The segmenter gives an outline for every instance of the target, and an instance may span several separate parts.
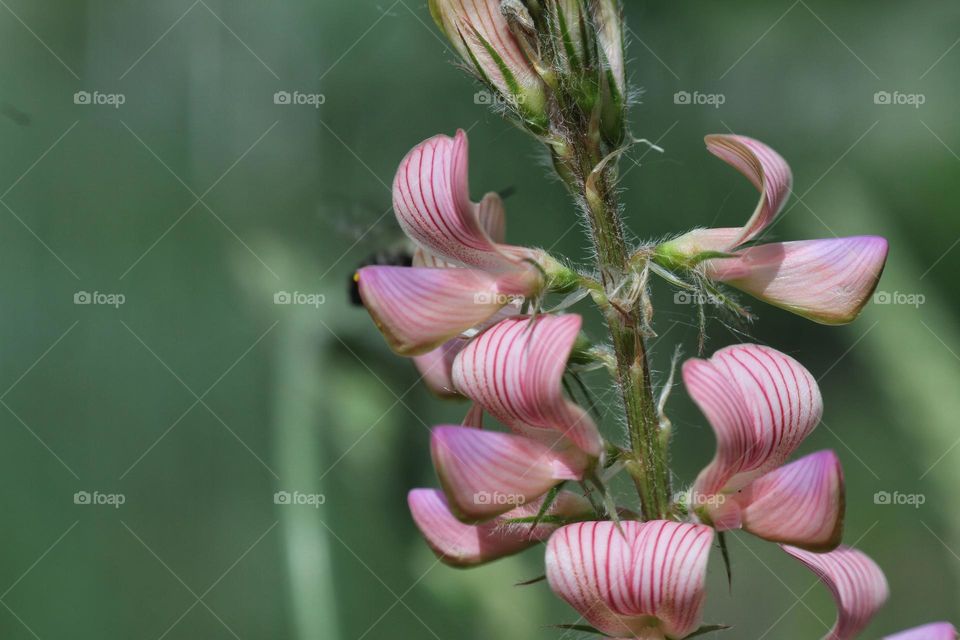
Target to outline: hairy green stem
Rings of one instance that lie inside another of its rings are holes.
[[[582,139],[568,148],[576,149],[576,156],[558,159],[569,170],[563,173],[578,175],[577,180],[566,180],[569,188],[582,201],[588,214],[592,237],[606,298],[603,305],[616,360],[616,376],[622,399],[630,438],[632,457],[626,465],[638,490],[644,520],[663,519],[669,516],[671,494],[665,446],[660,436],[660,427],[644,337],[644,319],[645,291],[635,300],[619,300],[625,280],[632,270],[628,263],[629,255],[618,205],[612,185],[613,168],[602,168],[595,172],[601,160],[596,139],[585,134]]]

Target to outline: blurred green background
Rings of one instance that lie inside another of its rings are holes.
[[[516,186],[508,205],[509,239],[583,260],[588,254],[574,212],[533,142],[474,102],[475,85],[455,68],[422,0],[238,2],[218,0],[0,0],[0,255],[4,314],[0,318],[0,494],[0,635],[4,638],[311,638],[338,639],[575,637],[546,625],[577,620],[543,585],[511,586],[543,572],[540,550],[465,573],[437,565],[410,522],[404,496],[411,487],[435,485],[428,454],[428,426],[460,419],[466,407],[432,400],[408,363],[392,356],[364,312],[346,304],[346,282],[360,259],[397,239],[388,186],[402,154],[423,138],[462,127],[471,131],[473,193]],[[879,290],[889,295],[851,326],[826,329],[757,303],[753,338],[796,355],[821,381],[826,420],[802,450],[837,449],[848,480],[847,539],[878,559],[891,581],[892,597],[867,638],[935,619],[960,618],[960,515],[955,504],[960,472],[960,301],[955,284],[960,261],[960,120],[960,6],[955,2],[695,2],[628,2],[630,77],[645,91],[632,113],[634,132],[665,147],[663,155],[636,148],[623,163],[624,203],[636,238],[653,238],[699,225],[737,225],[751,212],[757,196],[744,179],[703,151],[702,135],[731,130],[761,138],[793,164],[797,193],[771,237],[791,239],[870,233],[890,238],[891,258]],[[835,614],[825,589],[774,546],[737,535],[731,542],[735,584],[729,593],[718,557],[712,559],[707,621],[735,624],[735,638],[815,638],[825,633]],[[713,453],[713,436],[680,387],[669,405],[678,435],[673,459],[681,482],[689,482]],[[696,349],[692,310],[658,288],[656,366],[662,374],[675,344]],[[921,507],[876,504],[876,492],[924,495]],[[675,104],[680,91],[723,95],[722,106]],[[325,496],[320,506],[275,504],[281,491]],[[876,92],[923,95],[923,105],[876,104]],[[323,96],[323,105],[274,103],[282,91]],[[278,292],[313,294],[325,304],[274,304]],[[714,321],[710,349],[739,339]],[[598,377],[590,382],[609,401],[609,387]],[[615,438],[620,426],[610,418],[604,431]]]

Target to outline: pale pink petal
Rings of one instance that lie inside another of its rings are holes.
[[[479,204],[474,205],[479,225],[492,241],[498,245],[505,242],[506,229],[505,224],[505,211],[502,199],[497,193],[488,193]],[[416,247],[411,265],[416,266],[436,268],[449,268],[462,266],[443,259],[429,252],[421,246]]]
[[[501,270],[518,268],[517,262],[500,251],[488,232],[488,228],[498,232],[502,226],[502,202],[497,194],[488,194],[480,204],[474,204],[469,198],[468,169],[468,141],[465,131],[459,130],[454,138],[439,134],[415,146],[402,161],[395,177],[393,187],[394,208],[398,221],[407,235],[429,254],[417,259],[426,266],[439,266],[448,262],[488,270]]]
[[[842,538],[844,510],[844,488],[842,467],[835,453],[831,451],[822,451],[804,457],[769,473],[756,480],[733,498],[741,505],[742,529],[767,540],[788,544],[819,552],[832,550],[838,546]]]
[[[474,522],[486,520],[533,501],[563,480],[579,480],[589,464],[588,456],[571,447],[565,452],[558,452],[541,443],[522,436],[467,427],[442,426],[432,429],[431,448],[434,465],[451,507],[461,520]]]
[[[364,305],[394,350],[401,355],[421,355],[434,349],[450,339],[490,318],[511,301],[511,296],[520,295],[528,283],[516,274],[504,274],[497,276],[474,269],[439,269],[383,266],[363,267],[356,276]]]
[[[854,638],[864,630],[886,601],[889,594],[888,584],[882,570],[864,553],[848,547],[842,547],[827,553],[815,553],[789,546],[781,545],[786,552],[797,559],[815,573],[831,592],[838,607],[838,617],[833,629],[823,640],[846,640]]]
[[[556,525],[545,523],[532,527],[528,524],[506,524],[506,520],[513,518],[528,518],[537,514],[541,506],[540,502],[517,509],[492,522],[474,526],[462,523],[450,512],[443,492],[431,489],[413,489],[408,496],[408,504],[415,522],[431,548],[443,562],[451,566],[464,567],[474,566],[516,553],[545,539],[556,529]],[[591,512],[590,505],[581,497],[569,492],[560,492],[555,501],[548,510],[549,515],[570,518],[584,517]]]
[[[586,412],[563,395],[562,379],[568,359],[581,326],[581,317],[574,315],[555,316],[548,315],[535,318],[521,317],[505,320],[491,327],[472,340],[456,359],[453,368],[453,380],[458,391],[480,404],[493,416],[516,432],[540,439],[550,446],[555,444],[559,436],[564,436],[585,452],[598,457],[602,451],[602,440],[594,423]]]
[[[528,104],[532,107],[541,107],[545,99],[542,81],[511,31],[507,22],[501,11],[501,0],[430,0],[429,5],[435,20],[468,65],[497,88],[504,96],[516,98],[522,107]],[[487,50],[487,46],[492,47],[503,62],[505,69],[500,66]],[[520,96],[514,96],[513,83],[517,86]]]
[[[959,636],[957,630],[952,624],[945,622],[933,623],[905,631],[887,637],[883,640],[957,640]]]
[[[613,637],[642,638],[684,638],[699,628],[705,595],[704,584],[713,531],[707,526],[663,521],[624,521],[619,524],[607,521],[578,523],[562,527],[549,539],[546,557],[547,578],[553,591],[570,604],[590,625]]]
[[[771,304],[824,324],[840,324],[853,321],[868,301],[878,282],[887,258],[888,244],[884,238],[873,236],[854,237],[767,244],[740,250],[735,258],[711,260],[706,264],[708,276],[733,286]]]
[[[457,355],[466,346],[467,340],[460,338],[449,340],[439,347],[425,354],[413,358],[414,363],[427,387],[438,396],[446,398],[456,397],[460,395],[455,389],[451,376],[452,365]]]
[[[741,172],[761,193],[760,200],[753,214],[727,249],[731,249],[754,238],[771,223],[782,209],[790,193],[792,184],[792,174],[788,164],[778,153],[763,143],[749,137],[734,135],[710,135],[705,138],[708,150]]]
[[[703,506],[707,512],[722,502],[710,497],[736,492],[757,478],[783,464],[819,422],[822,412],[822,400],[818,386],[812,375],[794,359],[772,348],[748,344],[728,347],[717,351],[710,360],[692,359],[683,364],[683,378],[689,393],[708,419],[717,437],[717,452],[712,462],[701,472],[694,486],[694,504]],[[735,521],[726,526],[738,526]]]

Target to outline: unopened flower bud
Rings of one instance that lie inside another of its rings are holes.
[[[538,133],[546,130],[547,123],[546,106],[547,100],[546,87],[531,56],[535,53],[528,43],[519,39],[501,8],[501,0],[429,0],[431,13],[438,25],[464,60],[480,79],[493,88],[521,116],[528,127]],[[521,22],[533,21],[522,5],[517,9],[525,11]],[[510,9],[512,17],[517,13]]]

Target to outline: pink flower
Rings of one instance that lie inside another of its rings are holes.
[[[763,143],[744,136],[714,135],[706,137],[708,150],[738,170],[751,181],[761,194],[759,204],[744,227],[695,230],[657,247],[657,260],[668,267],[693,267],[702,262],[706,277],[730,285],[771,304],[824,324],[844,324],[856,318],[874,290],[885,265],[888,249],[887,241],[880,237],[866,236],[742,246],[755,239],[772,224],[782,209],[791,191],[792,175],[789,167],[782,157]],[[717,253],[734,255],[729,258],[716,257]]]
[[[543,501],[517,507],[496,520],[476,526],[461,523],[449,510],[446,499],[441,491],[430,489],[413,489],[408,496],[408,504],[415,522],[432,550],[446,564],[459,567],[467,567],[485,563],[519,552],[544,540],[557,528],[556,519],[571,520],[586,517],[593,512],[588,501],[578,495],[564,491],[560,492],[549,508],[543,522],[537,525],[507,523],[512,519],[529,519],[538,515]]]
[[[580,613],[589,624],[609,636],[656,640],[684,638],[697,630],[701,622],[706,570],[713,533],[707,526],[663,521],[636,522],[625,521],[618,524],[608,521],[579,523],[562,527],[549,539],[546,556],[546,574],[552,590]]]
[[[479,204],[470,202],[467,178],[467,136],[462,130],[454,137],[436,136],[415,147],[402,162],[394,182],[394,208],[400,225],[421,250],[414,267],[372,266],[362,268],[356,275],[363,303],[394,350],[403,355],[423,355],[465,331],[485,322],[516,300],[536,297],[545,289],[552,274],[569,273],[540,251],[500,244],[492,239],[487,229],[502,223],[502,202],[497,194],[487,194]]]
[[[832,550],[841,540],[844,508],[844,487],[842,469],[835,453],[823,450],[782,466],[818,423],[822,414],[822,399],[814,377],[794,359],[771,348],[755,345],[738,345],[719,350],[710,360],[692,359],[683,364],[683,378],[690,395],[708,419],[717,437],[717,452],[712,462],[700,473],[691,492],[690,505],[700,518],[721,530],[741,528],[762,538],[817,550]]]
[[[603,443],[596,426],[585,411],[564,396],[561,380],[581,325],[580,316],[563,316],[517,317],[501,321],[476,337],[456,358],[452,372],[455,387],[507,427],[512,433],[485,431],[465,426],[444,426],[434,429],[431,441],[434,464],[452,510],[460,519],[473,522],[489,519],[535,499],[564,480],[580,480],[602,454]]]
[[[951,623],[941,622],[926,625],[905,631],[886,637],[885,640],[957,640],[959,636],[955,627]]]
[[[853,548],[841,547],[828,553],[815,553],[783,545],[783,550],[797,559],[818,576],[831,592],[838,608],[838,618],[833,628],[823,640],[848,640],[855,637],[864,630],[886,601],[889,594],[888,584],[882,571],[867,555]],[[927,640],[932,640],[933,636],[921,636]]]

